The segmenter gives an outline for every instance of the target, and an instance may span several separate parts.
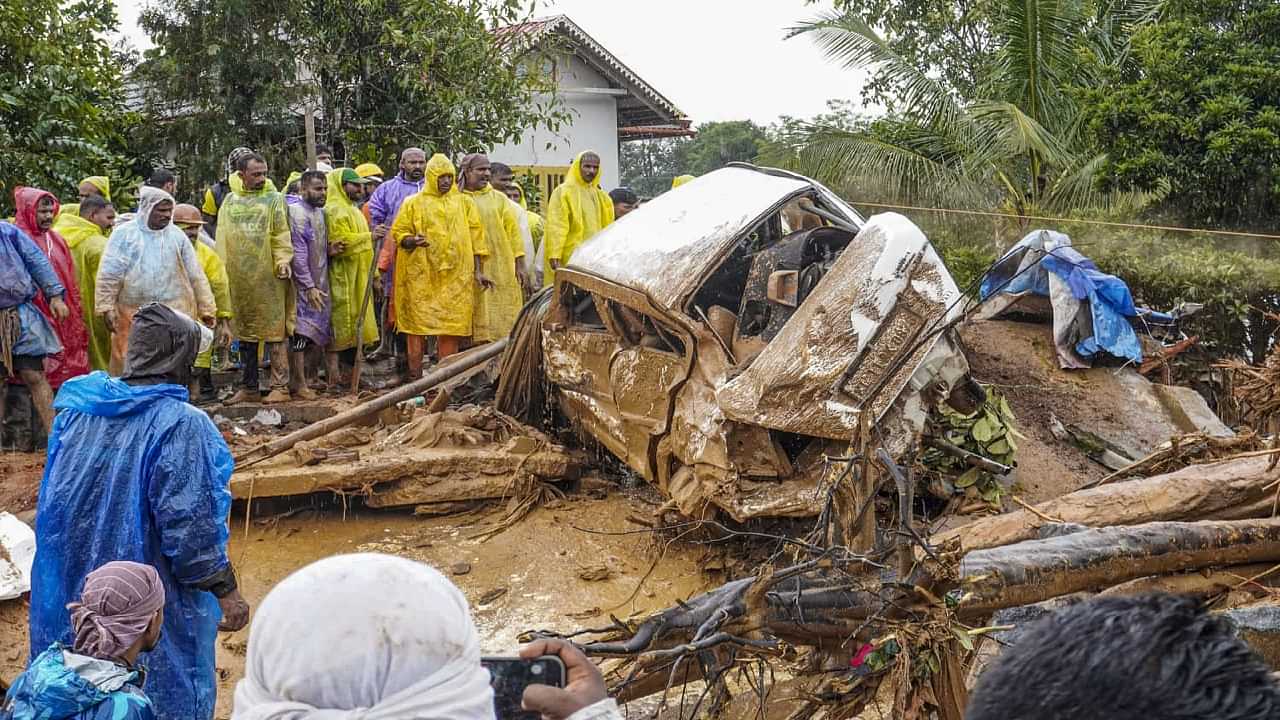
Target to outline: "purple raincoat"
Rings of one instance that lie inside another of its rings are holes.
[[[328,272],[327,231],[323,209],[310,206],[298,196],[288,195],[286,200],[294,253],[291,264],[296,292],[297,317],[295,334],[304,336],[317,345],[323,347],[329,344],[332,338],[331,321],[331,302]],[[318,311],[307,304],[306,291],[312,288],[318,288],[325,294],[324,307]]]

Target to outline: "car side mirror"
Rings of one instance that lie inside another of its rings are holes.
[[[798,307],[798,297],[799,272],[794,270],[781,270],[770,273],[767,283],[766,297],[772,302],[790,307]]]

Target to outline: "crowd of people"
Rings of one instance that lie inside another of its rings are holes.
[[[360,352],[384,338],[402,359],[403,379],[419,378],[428,352],[439,360],[468,347],[508,336],[528,295],[552,283],[556,269],[569,262],[575,250],[601,229],[636,207],[639,199],[627,188],[602,191],[599,155],[588,150],[575,157],[563,183],[548,196],[542,215],[531,210],[511,168],[477,153],[464,156],[457,167],[448,157],[409,147],[400,154],[398,172],[388,179],[375,163],[333,168],[331,151],[321,145],[316,169],[291,173],[278,191],[265,158],[247,147],[234,149],[227,158],[228,175],[205,190],[200,207],[175,202],[176,177],[169,169],[156,169],[139,190],[134,212],[117,212],[107,176],[91,176],[79,183],[77,203],[62,205],[52,192],[30,186],[15,189],[15,222],[0,222],[0,375],[27,386],[45,431],[53,425],[53,395],[67,380],[95,371],[123,374],[133,317],[147,303],[161,303],[213,330],[214,349],[234,348],[242,371],[238,389],[226,403],[313,400],[323,390],[342,392]],[[189,388],[192,401],[216,400],[210,350],[198,356]]]

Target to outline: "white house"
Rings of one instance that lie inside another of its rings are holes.
[[[574,156],[584,150],[594,150],[600,155],[602,163],[602,186],[607,190],[619,185],[619,145],[629,140],[692,135],[689,119],[669,100],[643,80],[566,16],[559,15],[500,29],[499,34],[513,36],[522,46],[542,49],[550,59],[543,69],[553,75],[560,101],[570,112],[573,120],[555,132],[540,128],[527,131],[519,141],[496,146],[489,152],[490,160],[504,162],[520,173],[536,175],[544,198],[561,182]]]

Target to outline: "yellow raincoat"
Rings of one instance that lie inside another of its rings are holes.
[[[430,335],[471,336],[473,328],[475,256],[486,256],[487,250],[481,218],[473,200],[454,188],[442,197],[438,192],[437,179],[443,175],[458,176],[454,167],[445,155],[435,154],[428,162],[423,190],[403,202],[389,234],[397,246],[393,295],[398,329],[408,335]],[[429,245],[408,250],[400,245],[403,238],[419,234],[427,239]]]
[[[482,261],[482,269],[485,276],[494,283],[494,288],[487,290],[475,289],[475,311],[473,337],[477,342],[488,342],[509,336],[523,303],[524,295],[517,274],[517,259],[525,256],[524,243],[516,213],[519,209],[506,196],[486,184],[483,189],[463,192],[474,201],[482,222],[488,254]]]
[[[197,241],[194,245],[197,257],[211,288],[216,307],[216,316],[219,320],[232,318],[228,278],[223,262],[215,250],[209,247],[205,243]],[[199,368],[211,368],[212,348],[198,355],[193,366]]]
[[[105,176],[90,176],[83,179],[77,184],[77,188],[82,184],[89,183],[99,190],[104,198],[109,202],[111,202],[109,177]],[[79,203],[61,204],[58,213],[58,217],[67,216],[79,216]]]
[[[98,269],[107,241],[99,226],[75,214],[59,214],[52,228],[65,239],[74,261],[81,300],[82,317],[89,332],[89,343],[88,350],[91,370],[107,370],[110,357],[111,333],[102,317],[95,314],[94,298]]]
[[[219,207],[214,196],[212,188],[207,188],[201,205],[201,212],[208,216],[215,217],[218,215]],[[228,176],[227,183],[232,192],[243,192],[243,182],[238,173],[233,173]],[[272,180],[268,178],[264,187],[263,192],[272,193],[278,191]]]
[[[544,240],[546,246],[544,256],[544,287],[554,283],[554,272],[551,267],[551,261],[556,260],[562,265],[568,264],[575,250],[614,220],[612,199],[600,187],[600,173],[588,184],[581,176],[581,158],[591,151],[585,151],[574,158],[564,182],[553,191],[544,209],[546,213]]]
[[[225,197],[219,211],[216,232],[217,252],[227,272],[234,333],[237,338],[251,342],[280,342],[286,340],[293,330],[295,306],[291,280],[276,278],[275,269],[277,265],[290,263],[293,253],[290,228],[283,195],[275,191],[270,183],[254,193],[245,191],[238,175],[233,173],[232,192]]]
[[[341,253],[330,257],[328,267],[332,305],[331,316],[333,339],[330,350],[339,351],[357,347],[355,336],[358,315],[365,296],[373,254],[372,235],[365,216],[348,197],[342,186],[341,177],[344,168],[337,168],[327,174],[327,196],[324,210],[329,244],[344,243],[345,247]],[[377,342],[379,338],[377,322],[371,300],[365,312],[361,346]]]

